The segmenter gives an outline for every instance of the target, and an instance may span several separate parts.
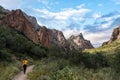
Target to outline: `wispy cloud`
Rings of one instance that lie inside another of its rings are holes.
[[[99,13],[94,13],[93,16],[94,19],[100,18],[102,15]]]
[[[96,15],[95,17],[93,13],[94,19],[95,19],[93,24],[89,24],[85,26],[85,30],[86,29],[90,31],[97,32],[102,30],[113,29],[113,28],[118,26],[120,23],[120,12],[115,12],[117,11],[104,15],[99,16],[95,14]]]
[[[91,41],[92,44],[96,47],[100,46],[103,42],[108,41],[111,35],[112,31],[112,29],[108,29],[108,30],[96,32],[92,32],[84,31],[83,33],[85,38]],[[108,33],[109,33],[109,34],[108,35]],[[106,36],[106,34],[107,34],[107,35]]]
[[[99,3],[101,4],[98,4],[99,7],[103,7],[103,4]]]
[[[55,2],[48,0],[39,0],[37,1],[44,5],[45,8],[47,9],[51,9],[51,5],[56,5],[60,3],[56,1],[53,1]]]
[[[44,5],[47,9],[51,9],[50,8],[49,2],[50,4],[49,0],[37,0]]]
[[[120,4],[120,0],[113,0],[116,4]]]
[[[109,39],[111,35],[113,27],[116,27],[115,24],[118,25],[117,23],[113,23],[117,20],[120,20],[119,18],[120,18],[119,12],[115,12],[104,15],[103,15],[99,13],[95,13],[91,14],[92,18],[91,16],[89,19],[87,18],[88,14],[89,16],[91,15],[89,14],[91,11],[90,9],[84,8],[85,6],[86,5],[82,4],[78,6],[75,7],[77,8],[70,8],[64,9],[58,12],[52,12],[47,9],[35,9],[34,7],[34,11],[39,15],[37,16],[39,21],[40,22],[44,25],[45,25],[50,28],[55,28],[59,30],[62,30],[64,35],[65,35],[66,38],[68,38],[72,35],[76,35],[82,32],[85,38],[91,41],[94,46],[96,47],[98,46]],[[91,20],[91,19],[94,20],[93,24],[89,24],[89,22],[87,26],[87,22],[84,26],[84,22],[86,22],[86,20]]]
[[[76,7],[79,8],[79,9],[85,7],[85,4],[82,4]]]
[[[58,20],[65,20],[71,17],[77,17],[75,18],[79,17],[83,17],[86,13],[90,11],[89,9],[83,9],[85,8],[76,9],[68,8],[66,9],[65,9],[59,12],[51,12],[46,9],[40,10],[42,9],[34,9],[34,11],[39,12],[39,13],[44,15],[48,18],[47,16],[52,17],[53,17]]]
[[[0,5],[4,6],[6,8],[11,10],[12,9],[20,8],[21,5],[20,5],[22,2],[22,0],[0,0]]]
[[[75,28],[73,29],[67,29],[63,31],[64,34],[66,38],[68,38],[72,35],[78,35],[79,33],[83,33],[84,38],[91,41],[91,42],[94,46],[95,47],[99,47],[103,42],[108,41],[111,35],[112,31],[112,29],[109,29],[105,31],[94,32],[90,32],[86,30],[78,30]],[[108,33],[109,33],[109,34],[108,35]],[[106,36],[106,34],[107,34],[107,35]]]
[[[82,6],[78,8],[78,6],[75,8],[67,8],[60,10],[62,11],[56,12],[52,12],[47,9],[34,9],[36,8],[33,9],[36,13],[39,21],[42,21],[43,24],[51,28],[59,28],[57,29],[61,30],[66,27],[70,25],[71,23],[76,22],[78,24],[79,24],[84,21],[85,21],[85,18],[84,18],[91,10],[90,9],[82,8],[83,4],[79,5]]]
[[[111,21],[104,23],[97,27],[100,29],[105,29],[111,27],[111,26],[113,22],[114,21]]]

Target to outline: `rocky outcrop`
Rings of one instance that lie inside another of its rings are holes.
[[[6,9],[5,9],[1,6],[0,7],[0,12],[7,13],[10,11]]]
[[[20,10],[13,10],[7,14],[2,21],[1,19],[0,22],[1,20],[1,25],[7,24],[9,26],[13,28],[22,33],[35,43],[40,43],[45,46],[50,46],[52,44],[60,45],[64,45],[65,47],[66,42],[67,42],[62,32],[54,29],[49,29],[43,26],[44,27],[39,26],[37,23],[36,19],[34,17],[30,16],[29,16]]]
[[[62,32],[55,29],[49,29],[45,27],[42,27],[38,32],[38,36],[41,44],[45,46],[49,46],[49,45],[53,44],[61,46],[66,46],[68,44],[67,41],[64,36]]]
[[[37,22],[36,18],[32,16],[28,16],[25,12],[24,15],[26,18],[27,19],[29,20],[35,29],[36,30],[40,30],[41,27]]]
[[[111,37],[109,41],[103,43],[102,46],[107,45],[105,44],[109,44],[115,41],[116,40],[120,39],[120,26],[116,28],[115,28],[112,33]]]
[[[45,27],[42,27],[38,32],[38,38],[40,43],[45,46],[49,46],[50,44],[50,30]]]
[[[89,40],[85,40],[81,32],[78,36],[76,36],[72,35],[68,40],[70,43],[71,44],[73,45],[75,49],[89,49],[93,48],[93,47]]]
[[[33,24],[25,17],[24,13],[20,10],[13,10],[7,14],[3,19],[3,20],[0,21],[1,22],[0,25],[6,24],[7,25],[13,28],[22,33],[35,43],[39,43],[38,36],[37,37],[37,32],[36,32]]]
[[[9,12],[1,19],[0,20],[0,25],[7,25],[12,28],[13,28],[18,31],[25,35],[26,37],[32,41],[37,44],[40,43],[45,46],[49,47],[49,46],[54,44],[58,46],[62,46],[65,49],[70,49],[70,50],[74,49],[75,46],[76,50],[78,48],[86,49],[93,48],[93,47],[90,42],[91,41],[85,40],[82,35],[81,33],[79,36],[71,36],[69,41],[65,39],[65,38],[62,32],[55,29],[49,29],[44,26],[42,28],[40,25],[39,26],[35,17],[29,16],[23,12],[19,9],[17,10],[13,10]]]
[[[51,34],[50,41],[51,43],[56,44],[64,45],[66,42],[66,40],[62,32],[55,29],[50,29],[50,34],[51,32],[50,36]]]

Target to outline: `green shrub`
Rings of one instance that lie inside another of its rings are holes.
[[[120,49],[118,49],[120,48],[116,49],[115,54],[114,53],[113,58],[111,66],[114,71],[119,75],[120,75]]]
[[[5,48],[4,50],[0,50],[0,61],[1,59],[0,63],[2,61],[7,61],[5,62],[9,61],[8,62],[12,61],[12,60],[11,56],[12,57],[11,53],[9,53]]]
[[[38,44],[39,45],[35,44],[23,35],[22,33],[18,32],[11,28],[6,25],[2,26],[0,28],[0,45],[1,43],[0,49],[8,48],[12,50],[17,53],[21,53],[19,54],[14,54],[18,56],[22,54],[24,55],[25,54],[29,54],[26,56],[34,57],[36,60],[36,57],[41,58],[41,57],[45,57],[46,56],[46,52],[47,48],[43,47],[42,46]]]

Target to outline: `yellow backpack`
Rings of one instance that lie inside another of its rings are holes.
[[[28,61],[27,60],[23,60],[23,65],[27,65]]]

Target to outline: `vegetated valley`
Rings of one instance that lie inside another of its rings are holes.
[[[114,30],[113,31],[112,35],[109,41],[104,43],[101,47],[97,48],[93,48],[93,47],[89,40],[84,39],[84,38],[81,32],[80,35],[76,36],[72,36],[67,40],[62,33],[63,32],[53,29],[49,29],[44,26],[42,26],[38,25],[35,18],[30,16],[29,16],[20,10],[14,10],[10,11],[5,9],[2,6],[0,9],[0,80],[10,80],[18,73],[22,70],[22,59],[26,56],[29,62],[29,65],[34,64],[35,66],[32,72],[28,74],[28,79],[31,80],[120,80],[120,41],[119,37],[120,31],[120,27],[118,27]],[[80,41],[74,42],[75,39]],[[58,36],[60,37],[58,40]],[[36,23],[31,23],[34,22]],[[117,33],[119,34],[114,34]]]

